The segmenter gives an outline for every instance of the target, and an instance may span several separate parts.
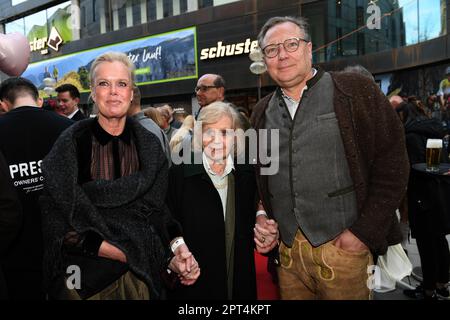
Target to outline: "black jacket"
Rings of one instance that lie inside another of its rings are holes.
[[[36,107],[24,106],[12,110],[0,117],[0,150],[6,159],[14,186],[16,187],[23,210],[23,218],[19,234],[6,253],[2,265],[7,278],[9,270],[16,272],[42,272],[42,237],[40,211],[38,200],[43,187],[43,178],[41,170],[41,161],[48,153],[61,132],[71,125],[72,121],[53,112]],[[42,279],[36,278],[36,282],[29,286],[41,286]]]
[[[19,229],[22,218],[22,211],[17,193],[12,184],[10,179],[8,167],[2,154],[0,152],[0,262],[2,256],[16,235]]]
[[[80,160],[83,163],[83,150],[90,152],[89,143],[92,139],[92,124],[97,119],[88,119],[76,123],[62,134],[41,166],[46,180],[45,191],[41,197],[42,213],[45,246],[44,265],[44,276],[47,287],[51,290],[56,283],[66,271],[67,256],[63,249],[64,238],[69,231],[74,231],[78,234],[93,231],[125,253],[128,266],[138,277],[148,285],[152,299],[158,299],[163,297],[161,273],[169,255],[169,239],[179,235],[179,225],[172,219],[164,202],[167,189],[167,160],[162,151],[159,140],[138,123],[130,119],[132,133],[135,138],[140,168],[137,173],[114,180],[93,180],[80,184],[79,177]],[[91,270],[99,273],[105,270]],[[93,278],[98,278],[95,273]],[[85,277],[93,275],[89,273]]]
[[[411,165],[418,163],[422,163],[426,162],[426,147],[427,139],[442,139],[444,135],[444,131],[441,124],[438,120],[434,119],[424,119],[420,120],[413,120],[406,122],[405,127],[406,143],[409,160]],[[441,162],[449,162],[445,160],[448,159],[446,150],[443,150],[441,157]]]
[[[8,247],[16,235],[19,229],[22,217],[22,212],[19,200],[16,192],[10,180],[8,168],[2,154],[0,152],[0,261],[2,260],[2,256],[4,252]],[[0,300],[7,298],[6,284],[3,275],[2,269],[0,264]]]
[[[78,110],[71,119],[71,120],[75,121],[79,121],[85,119],[86,119],[86,117],[82,112],[81,110]]]

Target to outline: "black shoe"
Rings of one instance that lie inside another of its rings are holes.
[[[414,289],[407,289],[403,290],[403,293],[408,297],[412,299],[421,300],[438,300],[438,298],[435,292],[434,291],[432,295],[427,295],[421,285],[420,285]]]
[[[450,300],[450,294],[448,288],[444,287],[446,288],[436,289],[436,293],[437,297],[441,300]]]

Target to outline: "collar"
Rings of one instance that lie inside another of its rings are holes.
[[[310,81],[313,80],[318,72],[318,70],[314,67],[313,66],[312,71],[313,75],[312,76],[306,83],[305,87],[302,90],[300,96],[300,100],[303,95],[303,92],[309,89],[309,84],[311,84],[311,85],[316,82],[314,82]],[[298,101],[290,97],[284,92],[283,88],[279,88],[281,89],[281,96],[285,99],[289,100],[290,102],[294,104],[298,104],[300,101],[299,99]]]
[[[101,145],[105,145],[111,141],[112,139],[117,138],[105,131],[100,125],[98,121],[98,118],[96,118],[92,125],[92,132],[95,137],[99,142]],[[130,126],[129,119],[127,118],[123,132],[118,136],[116,137],[125,143],[129,145],[131,141],[131,131]]]
[[[131,118],[135,119],[136,120],[140,120],[144,118],[147,118],[144,113],[143,111],[140,111],[131,116]]]
[[[231,154],[229,154],[226,161],[226,166],[223,173],[220,177],[222,178],[226,176],[231,173],[231,172],[234,168],[234,165],[233,160],[231,156]],[[207,157],[203,151],[202,158],[204,167],[206,172],[211,176],[217,176],[219,175],[212,170]]]
[[[71,114],[67,116],[69,119],[73,119],[72,118],[78,111],[79,110],[77,106],[75,110],[75,111],[71,113]]]

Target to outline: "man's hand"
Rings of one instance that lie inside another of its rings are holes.
[[[400,96],[396,95],[395,95],[391,97],[390,96],[389,101],[393,109],[396,110],[404,101]]]
[[[124,253],[118,248],[114,246],[106,241],[103,241],[99,249],[98,256],[106,258],[113,260],[122,261],[120,262],[126,263],[127,259]]]
[[[278,245],[279,233],[278,229],[278,225],[275,220],[271,219],[264,215],[260,215],[256,217],[256,222],[254,230],[254,239],[256,246],[257,251],[260,253],[267,253],[269,252]]]
[[[369,249],[366,245],[355,236],[350,230],[347,229],[343,232],[335,239],[334,244],[337,247],[347,251],[354,252],[361,252]]]

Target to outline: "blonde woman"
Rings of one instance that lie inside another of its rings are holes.
[[[144,112],[145,116],[151,119],[152,120],[162,129],[163,127],[164,120],[161,114],[158,110],[157,108],[152,107],[148,107],[142,110]]]
[[[99,110],[98,117],[77,122],[62,134],[49,154],[43,161],[42,167],[46,182],[44,195],[41,200],[46,252],[44,258],[46,283],[50,298],[75,300],[84,299],[106,300],[129,299],[145,300],[163,298],[161,271],[166,269],[168,260],[173,270],[186,276],[183,280],[183,284],[192,284],[199,273],[198,266],[185,245],[181,244],[173,250],[176,256],[172,259],[172,253],[168,250],[170,240],[182,235],[178,225],[172,218],[163,201],[166,195],[168,164],[158,139],[139,124],[126,116],[133,97],[134,77],[134,65],[124,53],[109,52],[100,56],[92,63],[90,75],[92,98]],[[67,271],[69,266],[79,266],[79,285],[67,286]],[[186,271],[191,271],[189,278]]]
[[[187,136],[192,134],[192,131],[194,127],[194,118],[192,115],[188,115],[183,122],[183,124],[173,136],[169,143],[171,151],[174,152],[178,151],[181,143]]]

